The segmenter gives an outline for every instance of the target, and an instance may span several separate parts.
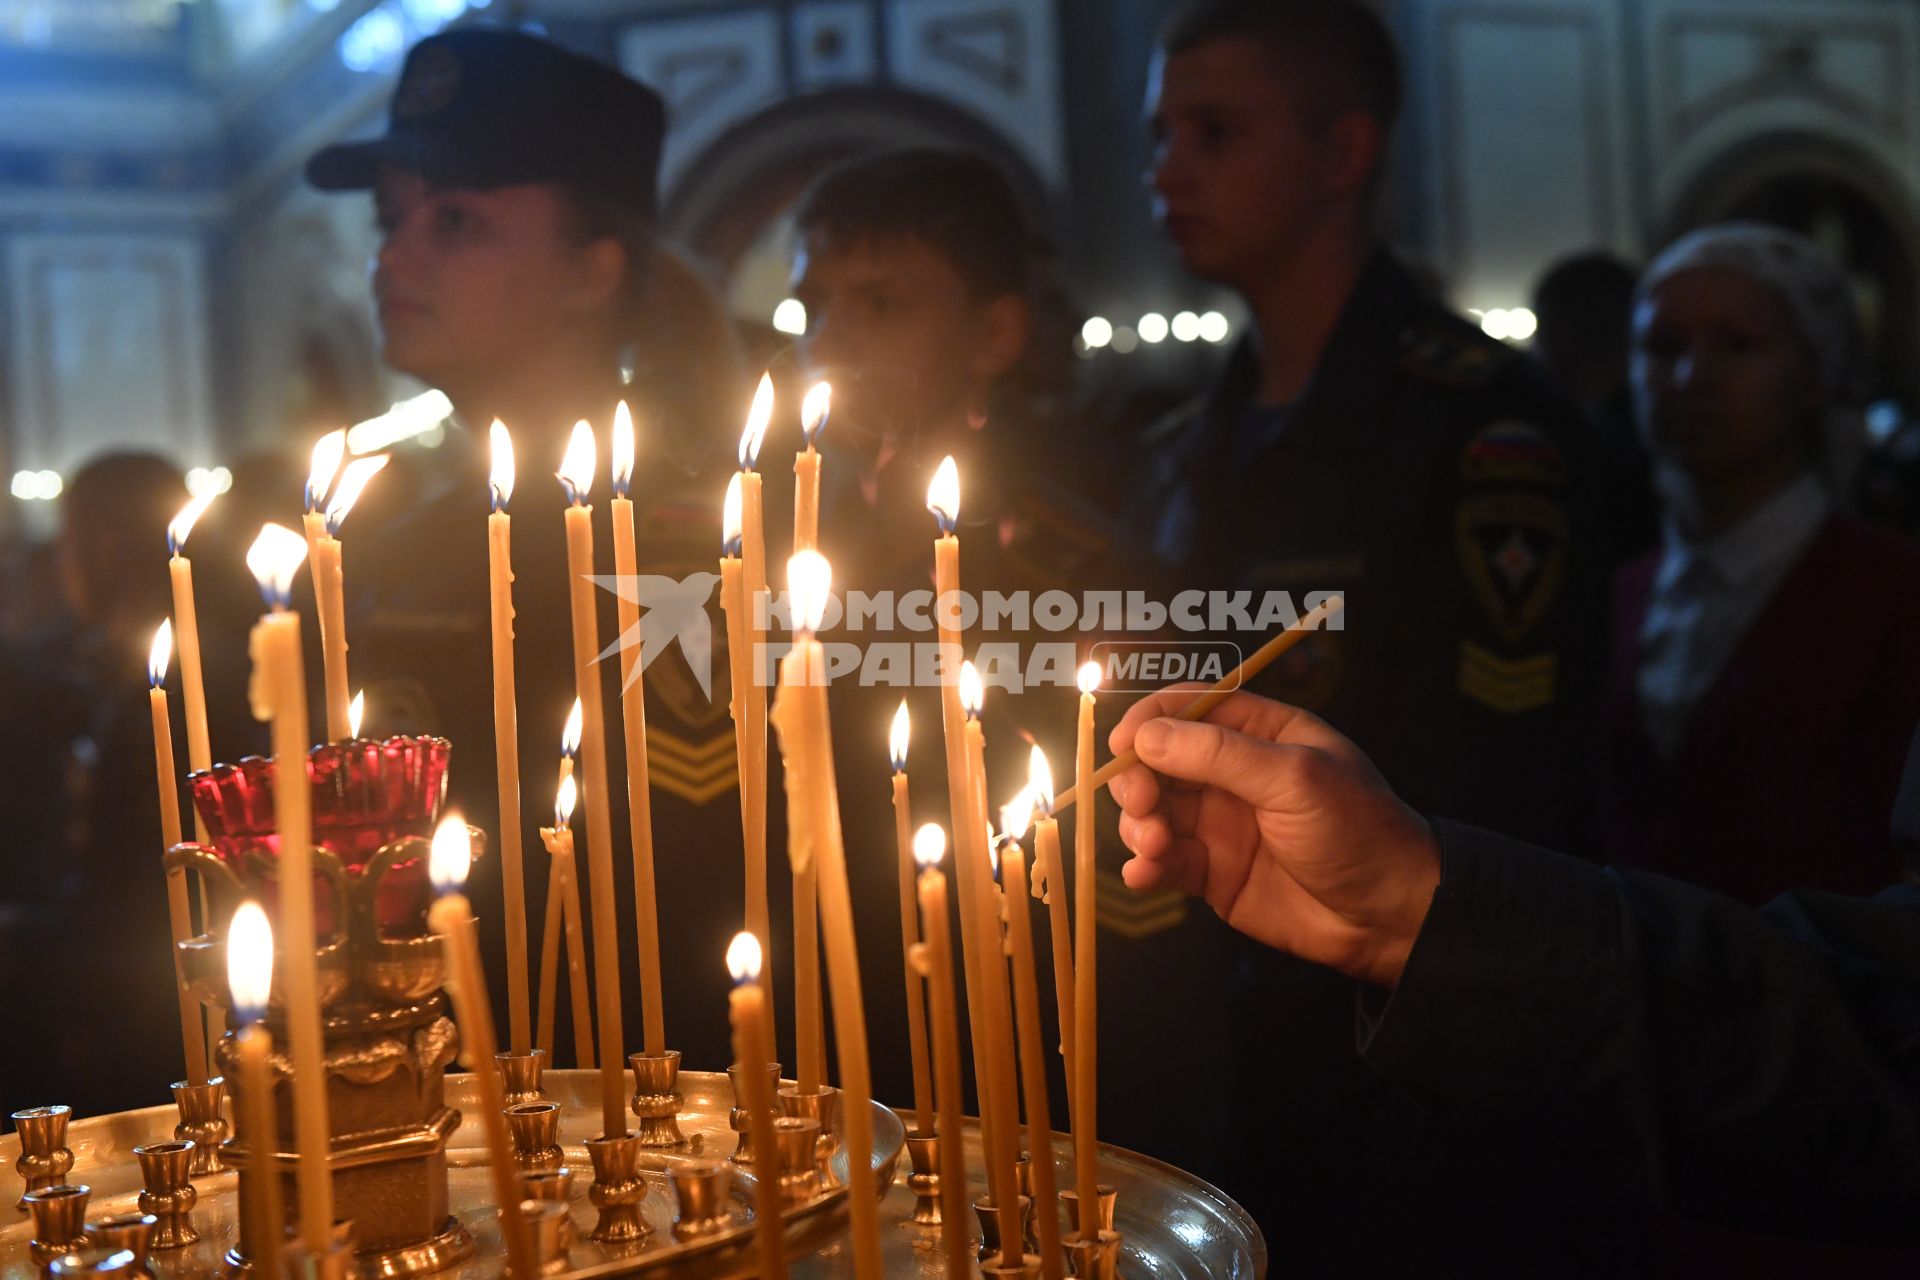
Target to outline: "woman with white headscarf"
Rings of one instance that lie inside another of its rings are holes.
[[[1680,876],[1756,904],[1793,887],[1870,892],[1898,875],[1887,823],[1909,735],[1920,716],[1920,550],[1841,514],[1832,497],[1855,458],[1862,349],[1848,280],[1835,260],[1802,236],[1759,224],[1724,224],[1693,233],[1664,252],[1640,281],[1634,314],[1632,377],[1638,423],[1648,443],[1665,512],[1662,544],[1619,575],[1603,759],[1606,856]]]

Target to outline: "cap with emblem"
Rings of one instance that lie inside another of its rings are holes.
[[[442,186],[485,188],[539,182],[566,182],[652,216],[656,201],[656,176],[665,122],[664,104],[656,92],[607,65],[525,32],[465,27],[423,39],[409,54],[391,105],[388,131],[380,138],[326,147],[309,161],[305,173],[312,186],[329,191],[370,189],[390,165]]]

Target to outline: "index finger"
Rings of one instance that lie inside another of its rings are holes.
[[[1237,690],[1229,694],[1203,718],[1207,722],[1269,742],[1313,746],[1325,749],[1346,749],[1346,741],[1311,713],[1257,694]],[[1131,749],[1139,727],[1152,718],[1176,717],[1212,686],[1190,682],[1167,687],[1144,696],[1133,704],[1109,735],[1109,748],[1117,755]]]

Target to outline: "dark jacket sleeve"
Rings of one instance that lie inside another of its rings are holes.
[[[1920,1239],[1920,1105],[1920,890],[1901,886],[1870,900],[1797,892],[1756,910],[1659,876],[1596,867],[1468,827],[1439,822],[1444,868],[1431,911],[1394,992],[1363,989],[1358,1034],[1367,1063],[1431,1103],[1518,1132],[1692,1216],[1827,1239],[1892,1244]]]

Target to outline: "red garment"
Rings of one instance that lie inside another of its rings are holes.
[[[1696,707],[1681,746],[1670,762],[1657,758],[1645,733],[1635,681],[1636,646],[1660,552],[1626,566],[1615,579],[1614,641],[1601,724],[1601,835],[1604,860],[1670,874],[1756,906],[1794,887],[1870,894],[1897,878],[1899,870],[1888,828],[1893,799],[1920,708],[1920,547],[1848,517],[1830,516],[1735,647],[1710,691]]]

